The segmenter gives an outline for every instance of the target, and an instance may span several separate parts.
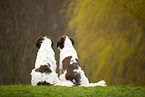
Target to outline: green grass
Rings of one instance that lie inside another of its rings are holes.
[[[27,96],[32,97],[32,96],[43,97],[49,96],[50,97],[55,97],[53,96],[62,97],[69,97],[69,96],[73,97],[77,96],[82,97],[80,96],[103,97],[109,97],[107,96],[114,97],[112,96],[119,97],[127,97],[125,96],[132,97],[145,97],[145,87],[137,87],[132,85],[120,86],[115,86],[99,87],[100,86],[94,87],[77,87],[79,86],[74,87],[70,87],[52,86],[39,86],[21,85],[9,85],[7,86],[0,86],[0,97],[12,97],[19,96],[19,97],[23,96]]]

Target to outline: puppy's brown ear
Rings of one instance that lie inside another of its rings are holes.
[[[57,42],[57,49],[60,45],[61,37],[60,36]]]
[[[51,41],[51,47],[53,47],[53,43],[54,44],[52,40]]]
[[[69,39],[71,40],[72,44],[72,46],[75,42],[73,38],[72,40],[71,36]]]
[[[62,49],[64,46],[65,37],[64,36],[60,36],[57,42],[57,49],[58,47]]]
[[[43,38],[44,39],[41,35],[39,38],[38,37],[35,43],[35,46],[38,48],[40,48]]]

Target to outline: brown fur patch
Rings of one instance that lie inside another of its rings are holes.
[[[51,73],[53,71],[46,65],[42,65],[37,69],[35,69],[36,72],[47,73]]]
[[[66,77],[66,79],[71,81],[76,85],[80,85],[80,81],[81,77],[79,73],[75,72],[74,71],[76,68],[77,70],[80,65],[80,63],[78,59],[76,59],[77,63],[70,64],[70,59],[71,61],[72,56],[70,56],[66,57],[62,62],[63,66],[63,71],[62,72],[66,70],[67,70]]]
[[[37,85],[45,85],[50,86],[51,84],[46,82],[46,81],[42,82],[38,82]]]
[[[70,36],[69,38],[71,41],[73,46],[74,42],[75,44],[74,38],[73,40]]]
[[[77,63],[73,63],[73,64],[68,65],[66,76],[66,79],[71,81],[76,85],[80,85],[80,81],[81,77],[79,73],[73,71],[76,69],[78,69],[78,64]]]
[[[60,36],[57,42],[57,47],[60,47],[62,50],[64,46],[65,37],[67,36]]]
[[[35,46],[38,48],[40,48],[42,42],[44,38],[42,37],[44,36],[40,36],[39,39],[38,37],[35,43]]]
[[[54,44],[52,40],[51,41],[51,46],[52,48]]]
[[[75,82],[71,81],[76,85],[80,85],[81,80],[80,82],[81,77],[79,73],[75,72],[74,74],[74,78]]]
[[[79,59],[76,58],[76,60],[79,66],[81,66],[80,63]]]
[[[69,65],[70,63],[70,59],[71,61],[72,56],[68,56],[70,57],[66,57],[62,62],[63,66],[63,70],[65,71]]]

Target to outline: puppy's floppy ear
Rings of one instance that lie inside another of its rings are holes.
[[[60,45],[61,37],[60,36],[57,42],[57,49]]]
[[[57,48],[60,47],[62,49],[64,46],[65,36],[60,36],[57,42]]]
[[[69,38],[71,41],[73,46],[74,42],[75,44],[74,38],[73,40],[70,36]]]
[[[51,47],[53,47],[53,43],[54,44],[52,40],[51,41]]]
[[[38,37],[35,43],[35,46],[38,48],[40,48],[43,38],[41,35],[39,38]]]

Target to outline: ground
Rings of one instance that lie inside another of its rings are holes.
[[[7,86],[0,86],[0,97],[11,97],[20,96],[18,97],[25,96],[30,96],[28,97],[34,96],[45,97],[47,96],[52,97],[56,96],[57,97],[69,97],[82,96],[105,97],[109,97],[107,96],[114,97],[112,96],[117,97],[145,97],[145,87],[143,86],[137,86],[131,85],[115,86],[99,87],[101,86],[93,87],[80,87],[76,86],[74,87],[70,87],[52,86],[39,86],[21,85],[9,85]]]

